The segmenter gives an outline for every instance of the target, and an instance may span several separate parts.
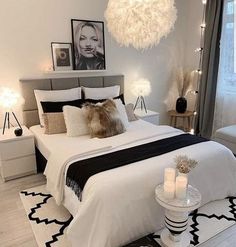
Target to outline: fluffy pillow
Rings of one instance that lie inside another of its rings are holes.
[[[102,99],[94,99],[86,98],[88,99],[84,99],[84,102],[92,103],[95,104],[100,102],[104,102],[109,98],[104,99],[106,98]],[[116,99],[120,99],[121,100],[123,104],[125,104],[124,97],[124,95],[122,94],[118,96],[113,98],[113,100]]]
[[[67,105],[79,107],[81,108],[85,101],[81,99],[76,99],[78,100],[66,101],[60,101],[56,102],[48,101],[43,101],[41,102],[42,108],[44,113],[51,112],[63,112],[63,106]]]
[[[91,137],[105,138],[120,134],[124,132],[125,128],[120,118],[120,116],[115,103],[113,100],[108,100],[103,103],[99,103],[95,104],[88,103],[83,107],[83,111],[84,111],[86,116]]]
[[[38,112],[40,121],[40,125],[43,126],[43,117],[42,119],[43,110],[41,105],[41,101],[64,101],[80,99],[81,97],[81,88],[79,87],[75,88],[74,88],[66,90],[34,90],[34,92],[38,109]]]
[[[132,103],[128,103],[130,104],[125,105],[125,108],[128,119],[129,122],[138,120],[139,119],[134,113],[134,109],[133,111],[134,105]]]
[[[49,135],[54,134],[64,133],[66,132],[66,128],[64,118],[62,111],[61,113],[44,113],[42,116],[44,120],[44,125],[45,131],[44,133]]]
[[[125,128],[127,128],[129,125],[129,123],[125,107],[122,103],[120,99],[116,99],[115,101],[114,99],[115,104],[120,116],[120,118]]]
[[[67,136],[72,137],[84,135],[89,134],[89,131],[85,117],[81,108],[76,107],[67,105],[63,107],[63,111],[65,122],[67,132]]]
[[[119,96],[120,90],[120,86],[118,85],[115,86],[99,88],[92,88],[82,87],[84,93],[85,99],[106,99],[113,98]]]

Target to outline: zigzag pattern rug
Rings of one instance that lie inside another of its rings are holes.
[[[68,226],[73,218],[63,206],[59,207],[56,204],[52,196],[45,190],[45,185],[37,187],[20,192],[21,199],[29,219],[37,242],[39,247],[44,246],[49,247],[53,246],[60,247],[69,247],[70,245],[66,237],[66,230]],[[191,213],[191,216],[189,220],[189,226],[188,230],[191,237],[191,246],[197,246],[213,237],[236,223],[236,197],[231,197],[223,200],[212,202]],[[147,236],[125,246],[123,247],[160,247],[160,232],[158,232]]]

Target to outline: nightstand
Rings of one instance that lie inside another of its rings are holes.
[[[147,109],[147,114],[144,109],[142,111],[139,107],[137,110],[136,108],[134,112],[136,116],[145,121],[149,122],[156,125],[159,125],[159,113],[157,112],[152,111],[148,110]]]
[[[22,126],[23,130],[23,135],[18,137],[14,133],[14,128],[7,129],[4,135],[0,135],[0,162],[1,174],[3,181],[5,181],[19,177],[23,176],[37,173],[35,153],[34,139],[33,135],[27,127]]]

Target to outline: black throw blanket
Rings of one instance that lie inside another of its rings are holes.
[[[143,160],[167,153],[184,147],[203,142],[208,141],[207,139],[188,134],[183,134],[163,139],[133,147],[118,151],[75,162],[69,166],[67,172],[66,185],[72,188],[79,198],[83,189],[88,179],[92,176],[98,173],[108,170],[126,165]]]

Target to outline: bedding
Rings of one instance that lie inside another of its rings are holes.
[[[78,88],[74,88],[65,90],[34,90],[34,92],[38,109],[39,118],[40,120],[40,125],[43,126],[44,124],[42,116],[43,112],[41,101],[64,101],[80,99],[81,97],[81,89],[80,87],[76,87]]]
[[[65,123],[64,116],[62,112],[54,112],[52,113],[44,113],[42,114],[44,121],[44,128],[45,132],[44,133],[49,135],[54,134],[64,133],[66,132],[66,128]]]
[[[183,132],[168,126],[156,126],[140,120],[129,123],[126,133],[104,139],[95,138],[91,139],[87,136],[79,137],[75,146],[75,141],[71,142],[62,135],[61,142],[58,134],[53,140],[58,140],[55,146],[51,146],[45,173],[47,180],[47,188],[54,197],[58,205],[63,203],[75,217],[68,228],[67,235],[73,246],[96,247],[114,247],[123,245],[149,233],[154,232],[164,226],[164,210],[156,203],[154,193],[155,187],[163,181],[164,168],[175,166],[174,159],[178,154],[184,154],[198,161],[198,165],[189,175],[189,183],[200,190],[202,196],[202,204],[236,194],[236,161],[231,151],[220,144],[211,141],[199,143],[175,150],[158,156],[135,162],[131,164],[98,173],[90,177],[83,188],[82,201],[80,202],[73,191],[69,187],[65,186],[67,170],[72,163],[132,147],[143,144],[183,134]]]
[[[86,104],[82,109],[85,118],[87,123],[91,138],[97,137],[100,138],[105,138],[123,133],[125,130],[124,126],[121,119],[120,118],[120,114],[116,106],[116,103],[112,100],[106,100],[105,102],[101,103],[94,104],[90,103]]]
[[[89,129],[82,109],[77,107],[67,105],[63,107],[63,111],[65,122],[67,133],[65,134],[70,137],[74,137],[88,134],[89,133]]]
[[[120,92],[120,87],[119,85],[115,85],[115,86],[106,87],[94,88],[82,87],[82,91],[83,89],[85,99],[93,99],[97,100],[102,99],[106,99],[113,98],[119,96]]]

